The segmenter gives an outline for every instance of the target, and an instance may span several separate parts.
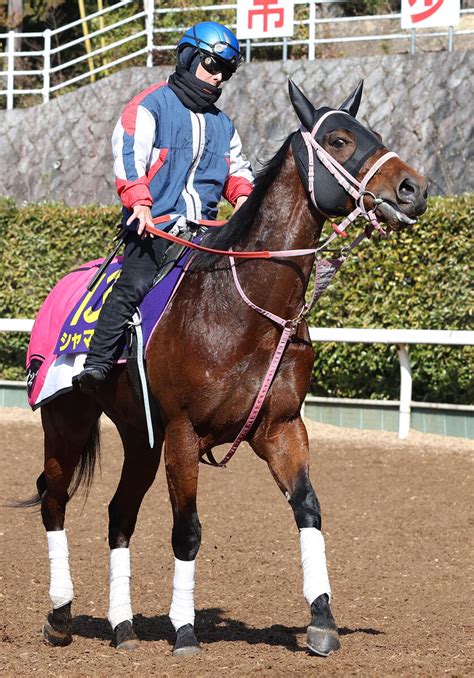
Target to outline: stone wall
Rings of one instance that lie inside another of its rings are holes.
[[[289,132],[297,128],[297,120],[287,96],[287,78],[292,77],[317,107],[324,105],[338,106],[362,77],[366,86],[358,118],[383,134],[386,145],[400,154],[402,158],[429,177],[432,194],[455,194],[474,191],[474,174],[472,166],[472,113],[469,84],[472,80],[472,52],[441,53],[308,61],[269,62],[244,65],[225,87],[219,104],[233,120],[242,138],[247,156],[251,159],[254,169],[258,169],[258,160],[268,160]],[[124,70],[107,78],[33,108],[0,112],[0,151],[2,162],[0,177],[0,194],[12,196],[19,201],[63,201],[70,205],[91,203],[108,204],[116,201],[110,139],[115,124],[125,104],[140,90],[167,77],[170,68],[134,68]]]

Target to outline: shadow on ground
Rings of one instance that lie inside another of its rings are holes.
[[[244,642],[250,645],[264,644],[270,646],[281,646],[292,652],[301,652],[306,650],[298,642],[298,635],[306,634],[306,627],[275,624],[265,628],[255,628],[241,621],[227,617],[221,608],[207,608],[196,613],[196,631],[199,641],[205,644],[224,641],[231,642]],[[134,628],[140,640],[145,642],[166,640],[172,647],[175,640],[175,633],[167,615],[148,617],[139,614],[134,617]],[[113,636],[110,625],[106,619],[81,614],[73,619],[73,635],[93,639],[108,640],[112,641]],[[338,630],[341,636],[356,634],[379,635],[384,632],[371,628],[354,628],[342,627]]]

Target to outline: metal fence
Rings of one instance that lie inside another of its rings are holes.
[[[38,96],[45,102],[54,94],[72,89],[115,71],[126,62],[136,65],[171,63],[176,43],[187,27],[206,16],[235,28],[237,3],[165,8],[153,0],[120,0],[114,4],[67,25],[35,33],[0,33],[0,105],[8,109],[38,103]],[[474,9],[461,10],[461,27],[445,30],[421,30],[401,31],[399,14],[324,18],[323,6],[339,0],[295,0],[295,37],[262,41],[248,40],[242,45],[247,62],[256,59],[289,59],[306,58],[310,60],[323,57],[346,56],[354,51],[354,44],[362,44],[363,54],[415,53],[420,44],[425,51],[471,46],[474,34]],[[22,47],[17,49],[20,40]]]
[[[396,346],[400,364],[400,374],[399,423],[398,432],[399,438],[404,439],[409,435],[411,416],[412,394],[412,378],[408,347],[415,344],[428,344],[458,346],[474,346],[474,331],[458,330],[431,330],[385,329],[341,328],[318,328],[310,327],[310,338],[314,342],[370,343],[390,344]],[[31,332],[34,320],[29,319],[0,319],[0,332]],[[465,406],[440,405],[431,403],[422,403],[426,407],[438,408],[443,407],[457,408],[467,411],[472,411],[473,407]],[[317,398],[322,402],[351,402],[351,399]],[[357,404],[370,404],[374,401],[355,400]],[[8,382],[10,386],[14,383]]]

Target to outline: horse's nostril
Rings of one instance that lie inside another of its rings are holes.
[[[407,178],[400,185],[399,190],[402,192],[411,193],[415,193],[417,188],[418,188],[416,184],[411,180]]]
[[[421,192],[418,183],[413,179],[407,176],[400,184],[397,191],[398,197],[401,201],[413,203],[420,195]]]

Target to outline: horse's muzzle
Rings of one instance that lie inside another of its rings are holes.
[[[387,225],[393,231],[397,231],[407,226],[411,226],[417,222],[417,218],[425,212],[427,207],[427,182],[421,175],[417,176],[405,175],[399,183],[394,195],[389,197],[382,193],[375,202],[376,206],[376,213]]]

